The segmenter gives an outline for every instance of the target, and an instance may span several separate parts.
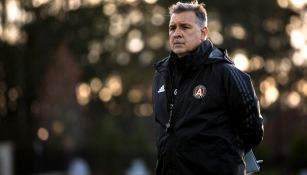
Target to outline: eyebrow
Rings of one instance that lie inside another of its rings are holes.
[[[192,24],[188,23],[179,23],[178,25],[181,26],[192,26]],[[177,24],[169,24],[169,27],[172,27],[177,26]]]

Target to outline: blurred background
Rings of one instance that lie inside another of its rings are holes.
[[[156,157],[151,100],[151,84],[154,71],[153,64],[168,55],[168,7],[177,1],[139,0],[1,0],[0,7],[0,175],[63,175],[153,175]],[[259,98],[265,123],[265,134],[263,143],[255,149],[256,158],[264,160],[261,166],[262,170],[259,174],[268,175],[307,175],[307,0],[230,0],[226,1],[206,0],[207,7],[209,20],[210,39],[219,47],[226,48],[238,67],[251,75]]]

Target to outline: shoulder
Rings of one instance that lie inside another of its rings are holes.
[[[217,75],[221,76],[223,78],[221,79],[227,80],[242,79],[240,80],[249,81],[251,79],[249,74],[245,72],[244,72],[236,67],[235,64],[234,64],[227,62],[221,62],[217,64],[214,64],[214,69]]]
[[[154,67],[157,72],[158,70],[158,72],[163,70],[167,68],[169,64],[169,58],[171,57],[167,56],[169,57],[166,57],[159,61],[154,64]]]

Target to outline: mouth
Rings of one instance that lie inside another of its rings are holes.
[[[185,43],[181,42],[175,42],[172,44],[177,45],[183,45]]]

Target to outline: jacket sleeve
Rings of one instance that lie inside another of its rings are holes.
[[[232,65],[230,65],[227,69],[226,75],[227,79],[225,80],[226,84],[226,90],[228,98],[227,100],[229,111],[236,127],[240,137],[243,142],[245,152],[247,152],[252,148],[258,145],[262,141],[263,137],[263,119],[260,112],[259,102],[254,90],[250,77],[246,74],[242,72]]]

